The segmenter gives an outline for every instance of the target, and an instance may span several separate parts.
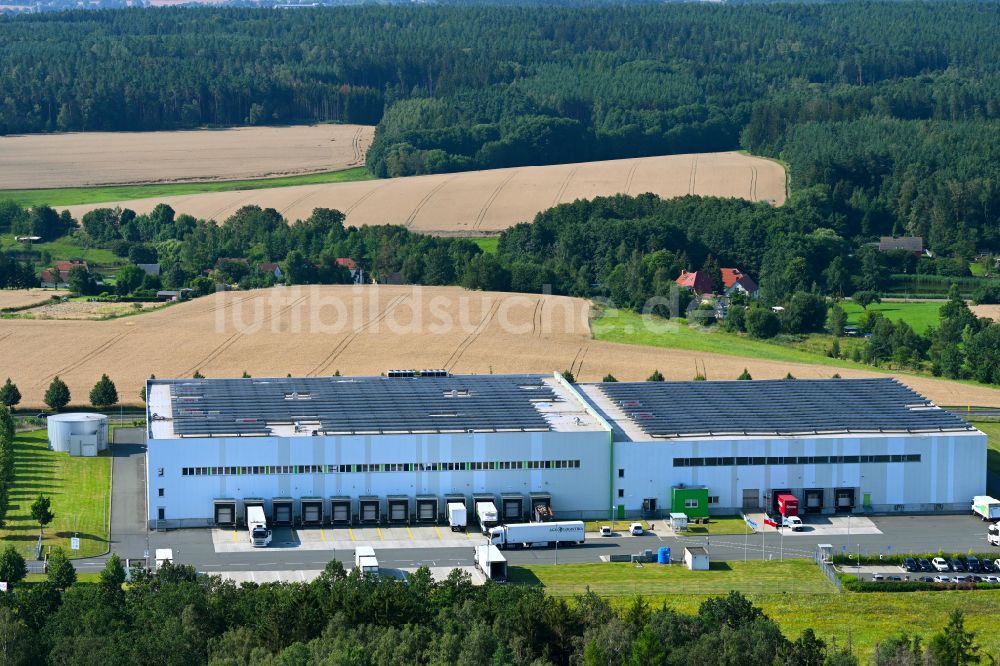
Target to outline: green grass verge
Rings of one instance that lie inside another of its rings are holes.
[[[704,599],[737,590],[744,594],[779,624],[786,636],[795,639],[807,628],[812,628],[824,640],[843,646],[849,642],[865,664],[879,640],[902,631],[929,637],[944,627],[951,612],[960,608],[965,614],[967,627],[977,632],[977,640],[985,651],[994,655],[1000,652],[1000,635],[995,630],[995,617],[1000,605],[1000,591],[953,591],[897,593],[838,593],[810,560],[792,560],[783,562],[728,562],[708,572],[689,572],[681,566],[664,567],[650,564],[638,569],[629,564],[533,565],[510,568],[511,582],[542,584],[547,593],[559,596],[573,595],[590,589],[620,606],[628,604],[634,596],[642,595],[654,608],[663,604],[682,612],[694,614]]]
[[[792,560],[781,563],[754,561],[713,562],[709,571],[689,571],[682,565],[665,566],[650,564],[638,567],[629,563],[612,563],[510,566],[508,577],[511,582],[543,585],[547,593],[557,596],[582,594],[588,589],[602,596],[614,597],[651,596],[680,593],[696,595],[720,595],[735,590],[748,594],[755,593],[836,594],[835,588],[810,560]]]
[[[107,551],[110,493],[111,457],[107,454],[92,458],[72,457],[65,453],[49,451],[46,430],[37,430],[18,434],[15,439],[15,477],[10,496],[10,503],[5,528],[0,529],[0,540],[6,543],[14,543],[23,555],[33,557],[39,527],[30,514],[31,504],[41,493],[49,497],[55,518],[45,529],[44,545],[61,546],[73,557],[88,557],[101,554]],[[70,538],[77,533],[81,540],[81,550],[70,552]]]
[[[648,522],[644,520],[618,520],[603,519],[599,520],[589,520],[585,521],[585,532],[599,532],[600,526],[610,526],[616,532],[623,533],[627,533],[632,523],[637,522],[643,526],[644,530],[649,530],[650,526]]]
[[[77,583],[89,583],[91,584],[100,582],[100,572],[83,572],[77,571]],[[48,579],[47,574],[35,573],[29,573],[24,580],[24,583],[30,584],[43,582]]]
[[[824,355],[801,350],[777,343],[755,340],[739,334],[729,333],[717,328],[701,329],[688,326],[685,320],[666,320],[653,316],[646,317],[628,310],[606,310],[592,325],[594,339],[627,344],[642,345],[748,357],[765,360],[815,364],[871,370],[871,367],[845,360],[830,358]],[[734,367],[734,377],[709,377],[709,379],[731,379],[736,377],[742,369]]]
[[[918,333],[922,333],[932,326],[937,326],[940,319],[941,302],[921,302],[885,302],[869,305],[870,310],[879,312],[892,321],[904,320]],[[841,301],[841,305],[848,317],[848,325],[858,325],[863,308],[851,301]]]
[[[188,195],[198,193],[261,189],[302,185],[361,181],[375,179],[365,166],[339,171],[261,179],[207,182],[155,184],[27,190],[0,190],[0,200],[12,200],[24,207],[47,205],[54,207],[166,196]]]
[[[711,516],[708,525],[696,525],[689,522],[687,534],[694,536],[736,534],[744,534],[748,531],[747,526],[741,517],[737,516]]]
[[[497,254],[498,249],[499,237],[493,236],[495,237],[483,237],[471,238],[471,240],[476,243],[485,254]]]

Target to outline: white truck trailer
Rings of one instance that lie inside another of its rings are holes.
[[[583,544],[585,540],[585,527],[582,521],[513,524],[493,528],[489,531],[490,543],[501,549],[527,547],[548,547],[561,545]]]
[[[498,512],[493,501],[478,501],[476,504],[476,512],[483,535],[488,535],[491,529],[499,525],[499,521]]]
[[[458,532],[465,531],[467,524],[467,510],[464,503],[454,502],[447,503],[447,510],[449,526],[453,532]]]
[[[362,575],[378,575],[379,571],[379,564],[372,547],[364,546],[360,546],[355,549],[355,566]]]
[[[268,529],[263,507],[258,505],[247,507],[247,521],[250,540],[253,547],[264,547],[268,546],[272,539],[272,531]]]
[[[979,516],[985,521],[996,521],[1000,520],[1000,501],[989,496],[977,496],[972,499],[971,509],[973,513]]]
[[[996,524],[992,524],[988,527],[987,538],[987,542],[991,545],[996,546],[1000,546],[1000,527]]]
[[[154,571],[158,571],[166,563],[173,563],[173,556],[172,549],[156,549],[155,552]]]
[[[474,560],[476,567],[480,569],[488,579],[498,582],[506,582],[507,576],[507,561],[497,547],[491,544],[476,546],[474,553]]]

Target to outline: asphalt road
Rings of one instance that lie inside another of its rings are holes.
[[[679,558],[685,545],[707,546],[714,560],[806,558],[813,556],[819,544],[831,544],[835,552],[859,552],[863,554],[935,552],[939,549],[956,552],[995,550],[1000,558],[1000,550],[986,544],[984,522],[969,515],[931,516],[888,516],[871,518],[883,534],[812,535],[807,532],[782,536],[771,527],[759,534],[700,537],[662,537],[653,534],[642,536],[592,537],[582,546],[505,551],[505,555],[511,564],[555,564],[595,562],[614,554],[630,554],[667,545],[672,548],[675,559]],[[248,552],[216,553],[209,529],[188,529],[148,534],[148,549],[172,548],[176,563],[191,564],[203,572],[238,571],[317,570],[334,558],[353,565],[353,549],[324,550],[272,547]],[[421,566],[472,566],[473,546],[482,541],[474,534],[469,547],[417,548],[375,548],[382,566],[395,568]],[[147,534],[139,534],[113,535],[113,550],[123,558],[143,559]],[[77,561],[78,569],[91,571],[103,568],[104,558]],[[290,541],[289,535],[275,530],[275,542]]]

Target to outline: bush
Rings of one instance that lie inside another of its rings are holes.
[[[761,339],[773,338],[779,331],[781,326],[779,318],[774,312],[769,309],[761,307],[751,308],[746,314],[746,330],[751,337]]]
[[[972,294],[972,299],[977,305],[990,304],[1000,304],[1000,285],[985,285],[976,289]]]

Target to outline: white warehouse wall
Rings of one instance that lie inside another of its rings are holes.
[[[446,493],[462,493],[468,497],[477,492],[518,492],[526,497],[531,492],[549,492],[557,514],[571,511],[586,515],[606,513],[609,495],[609,433],[601,431],[427,434],[149,439],[147,453],[149,522],[153,524],[162,506],[166,521],[180,521],[185,525],[203,525],[212,522],[214,499],[259,497],[269,501],[275,497],[319,497],[377,495],[435,495],[442,499]],[[424,463],[458,461],[531,461],[535,460],[580,460],[580,468],[467,471],[369,472],[297,474],[182,476],[185,467]]]
[[[617,441],[614,445],[614,491],[617,503],[623,503],[630,516],[642,509],[643,498],[656,498],[658,508],[669,511],[671,490],[675,485],[708,486],[709,496],[718,496],[718,503],[709,506],[713,513],[730,514],[742,511],[743,489],[758,489],[761,502],[769,489],[852,488],[857,490],[856,507],[861,508],[865,492],[870,494],[872,511],[895,511],[901,504],[906,511],[967,509],[972,497],[986,492],[986,436],[978,431],[958,433],[895,435],[837,435],[791,438],[727,438],[692,440],[678,439],[655,441]],[[674,467],[673,458],[880,455],[920,454],[921,462]],[[624,498],[617,499],[618,488],[624,490]],[[618,478],[618,469],[624,469],[624,478]],[[824,508],[833,511],[832,502]]]

